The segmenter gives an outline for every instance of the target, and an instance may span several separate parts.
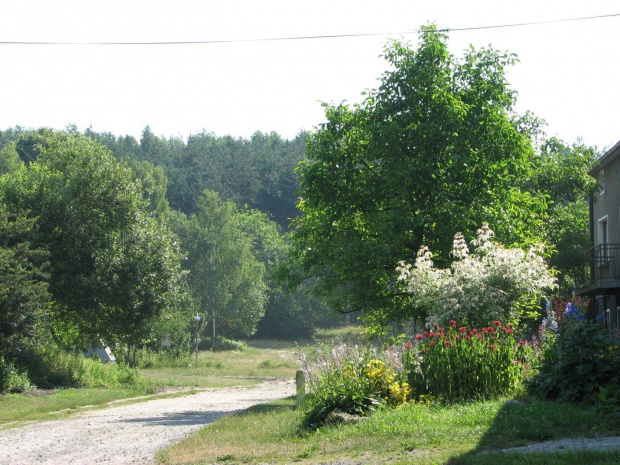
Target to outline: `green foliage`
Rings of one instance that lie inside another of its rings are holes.
[[[46,258],[48,254],[44,250],[31,246],[28,237],[35,222],[22,213],[14,214],[8,212],[4,203],[0,202],[0,358],[4,355],[13,358],[22,352],[45,341],[46,318],[49,307],[49,296],[47,290]]]
[[[0,354],[0,393],[7,392],[21,392],[29,390],[32,386],[30,380],[26,371],[15,366],[13,362],[5,360],[5,358]]]
[[[136,344],[149,333],[148,323],[175,299],[180,277],[180,258],[172,236],[166,227],[149,214],[139,182],[134,181],[131,169],[125,163],[120,163],[102,146],[79,134],[41,132],[24,134],[17,143],[18,149],[21,142],[37,155],[28,166],[0,179],[0,194],[12,212],[28,211],[35,222],[29,237],[34,246],[49,250],[49,290],[54,300],[52,322],[61,337],[69,333],[73,342],[85,347],[90,342],[104,338],[110,343],[115,341]]]
[[[264,313],[264,306],[266,298],[265,265],[256,258],[255,251],[256,244],[243,226],[247,219],[231,201],[222,201],[217,193],[210,191],[205,191],[200,201],[198,213],[187,217],[181,212],[171,216],[171,224],[179,236],[187,256],[183,264],[188,273],[188,280],[191,294],[196,308],[203,316],[207,315],[209,320],[208,325],[203,326],[202,330],[208,330],[214,346],[217,335],[232,337],[240,335],[249,336],[255,333],[258,322]]]
[[[560,325],[554,338],[549,341],[544,351],[538,374],[532,379],[529,388],[532,392],[545,399],[556,399],[562,401],[596,401],[600,387],[620,383],[620,346],[610,330],[597,323],[574,317],[569,317]],[[548,330],[548,338],[553,334]]]
[[[513,108],[516,94],[509,89],[504,76],[505,69],[515,61],[514,56],[487,49],[467,51],[462,60],[456,60],[448,51],[445,35],[430,26],[423,29],[417,51],[395,41],[386,48],[385,55],[391,69],[384,73],[378,90],[371,91],[363,103],[355,107],[325,105],[327,121],[308,140],[308,161],[299,165],[301,216],[296,222],[293,234],[294,258],[303,266],[299,273],[291,272],[290,279],[300,281],[309,275],[319,278],[317,291],[328,299],[333,308],[342,311],[365,310],[383,324],[401,319],[407,308],[408,298],[395,284],[394,268],[401,261],[412,263],[421,245],[427,244],[443,267],[450,261],[451,239],[458,230],[467,238],[472,237],[478,225],[487,222],[494,225],[499,243],[524,246],[540,241],[546,205],[546,197],[520,189],[520,179],[529,177],[535,153],[528,135],[521,132]]]
[[[23,163],[20,158],[15,147],[15,143],[11,143],[11,144],[4,148],[0,148],[0,175],[16,171],[20,168]]]
[[[532,350],[522,341],[515,341],[512,325],[502,326],[500,321],[495,321],[493,325],[479,329],[469,329],[463,326],[457,328],[457,323],[453,320],[445,329],[435,326],[433,331],[425,331],[423,335],[418,336],[416,346],[404,354],[404,365],[409,374],[409,381],[416,395],[430,395],[447,402],[466,401],[495,398],[512,394],[517,391],[528,374],[533,360]]]
[[[523,180],[524,188],[533,191],[538,191],[549,197],[548,220],[544,226],[546,242],[551,246],[548,264],[559,271],[558,281],[559,287],[558,294],[562,296],[570,296],[572,291],[589,280],[589,271],[588,256],[583,252],[591,247],[589,232],[588,195],[592,193],[597,185],[597,181],[588,174],[596,160],[595,150],[577,143],[570,146],[555,138],[551,138],[543,143],[534,161],[535,168],[531,177]]]
[[[392,349],[379,352],[368,347],[342,343],[329,345],[325,344],[317,347],[310,359],[300,353],[300,362],[311,393],[304,402],[302,423],[308,427],[315,428],[322,425],[331,412],[340,412],[355,415],[366,415],[385,405],[394,407],[406,403],[411,394],[410,386],[403,379],[403,367],[399,360],[399,353]]]

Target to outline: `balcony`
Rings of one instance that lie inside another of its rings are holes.
[[[580,294],[594,293],[598,291],[604,293],[605,290],[619,288],[620,290],[620,244],[602,244],[588,250],[590,269],[590,282],[577,291]]]

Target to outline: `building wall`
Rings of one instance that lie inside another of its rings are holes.
[[[594,194],[593,212],[594,242],[595,246],[601,244],[603,235],[602,226],[606,220],[607,226],[607,244],[620,244],[620,157],[617,157],[609,163],[603,166],[602,170],[604,174],[604,191],[599,193]],[[592,173],[598,179],[600,179],[601,170]]]

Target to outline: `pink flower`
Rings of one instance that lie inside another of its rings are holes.
[[[407,342],[405,345],[406,350],[407,349],[410,349],[412,347],[412,343],[411,342]]]

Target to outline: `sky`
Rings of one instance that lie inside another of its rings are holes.
[[[616,0],[522,0],[518,1],[456,0],[218,0],[0,0],[0,130],[15,126],[63,128],[74,124],[81,132],[90,126],[94,131],[139,137],[147,124],[157,136],[186,138],[201,131],[248,139],[255,131],[278,133],[287,140],[326,121],[321,103],[361,102],[364,89],[376,88],[388,65],[381,55],[390,38],[418,44],[418,27],[430,23],[453,30],[449,33],[449,50],[460,58],[467,47],[491,47],[516,54],[520,61],[506,71],[510,87],[518,92],[517,112],[530,111],[547,121],[546,133],[571,143],[579,141],[602,151],[620,141],[620,3]],[[99,43],[192,42],[219,41],[215,43],[175,45],[103,45]],[[373,35],[319,39],[267,40],[290,37],[369,34]],[[533,22],[544,24],[461,31],[455,29]],[[558,20],[615,14],[619,16],[575,21]],[[17,44],[8,42],[64,42],[69,44]]]

